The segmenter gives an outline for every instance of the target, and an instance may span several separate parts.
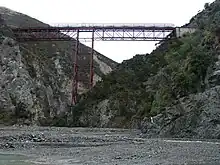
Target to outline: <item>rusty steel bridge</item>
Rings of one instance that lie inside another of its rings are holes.
[[[84,24],[70,24],[66,25],[66,24],[50,26],[38,27],[20,27],[12,29],[16,38],[20,42],[43,41],[73,41],[75,46],[73,69],[72,97],[72,103],[74,106],[77,102],[78,90],[78,66],[79,44],[80,41],[91,42],[91,47],[90,70],[90,88],[94,87],[93,86],[94,66],[93,62],[94,50],[94,41],[160,41],[171,38],[173,35],[175,38],[175,31],[176,27],[172,24],[164,23],[154,23],[124,24],[112,24],[108,23],[104,24]]]

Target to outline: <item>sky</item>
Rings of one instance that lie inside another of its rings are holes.
[[[180,26],[186,23],[188,23],[191,18],[204,8],[204,4],[213,2],[215,0],[108,0],[110,1],[104,0],[0,0],[0,5],[28,15],[41,21],[50,24],[69,24],[80,23],[172,23],[176,26]],[[134,41],[125,42],[125,41],[112,42],[108,41],[96,41],[94,47],[95,49],[104,55],[118,62],[122,62],[124,60],[132,58],[135,54],[143,54],[150,53],[155,47],[155,42],[145,41],[138,42]],[[91,46],[90,42],[82,43]]]

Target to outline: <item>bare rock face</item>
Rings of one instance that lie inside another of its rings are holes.
[[[34,114],[35,108],[34,109],[35,104],[35,99],[33,95],[32,94],[33,88],[34,90],[34,85],[32,80],[25,68],[25,67],[21,61],[21,55],[19,47],[16,42],[12,39],[5,36],[0,46],[0,60],[1,64],[0,69],[0,76],[1,74],[0,81],[0,110],[3,112],[8,112],[8,111],[14,114],[15,114],[22,111],[26,111],[26,109],[32,110],[29,112]]]
[[[71,78],[63,72],[62,68],[60,65],[59,57],[55,57],[51,59],[48,63],[53,63],[53,68],[51,68],[41,65],[42,59],[34,62],[28,59],[34,56],[22,56],[19,45],[16,41],[11,38],[2,35],[2,42],[0,46],[0,64],[1,62],[0,71],[0,103],[0,113],[4,114],[2,118],[4,119],[6,115],[7,116],[13,119],[15,123],[23,123],[29,121],[28,123],[45,124],[40,122],[46,122],[50,123],[50,120],[61,113],[68,111],[68,106],[70,105],[71,91]],[[53,70],[52,74],[45,75],[45,72],[50,72],[48,71]]]
[[[73,67],[74,41],[68,42],[42,42],[20,43],[16,41],[10,27],[48,26],[48,25],[28,16],[0,6],[0,87],[0,123],[6,124],[7,123],[12,124],[19,123],[47,125],[55,124],[53,123],[55,118],[65,115],[70,109],[73,71]],[[79,46],[80,51],[79,62],[79,85],[78,83],[79,94],[87,92],[89,88],[89,67],[91,48],[81,44]],[[94,84],[101,80],[102,76],[112,71],[112,70],[117,64],[117,63],[95,51],[94,64],[95,69]]]
[[[219,139],[220,137],[220,110],[219,112],[220,104],[219,100],[220,94],[220,86],[215,87],[210,89],[203,93],[199,93],[195,95],[191,95],[187,98],[182,98],[181,103],[175,106],[168,108],[165,112],[154,117],[152,121],[148,120],[142,120],[142,131],[145,137],[166,137],[187,138],[192,138]]]

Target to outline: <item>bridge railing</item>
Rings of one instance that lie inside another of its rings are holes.
[[[175,25],[171,23],[52,23],[54,24],[49,24],[53,27],[175,27]]]

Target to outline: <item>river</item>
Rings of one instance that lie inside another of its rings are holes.
[[[187,141],[183,139],[178,140],[164,139],[150,139],[140,138],[140,130],[110,129],[86,128],[60,128],[38,127],[5,127],[0,129],[0,153],[5,153],[0,155],[0,165],[34,165],[32,163],[54,165],[117,165],[130,165],[134,164],[139,165],[156,165],[154,164],[168,165],[172,164],[179,165],[185,164],[190,165],[220,165],[220,143],[212,140],[203,141],[201,140]]]

